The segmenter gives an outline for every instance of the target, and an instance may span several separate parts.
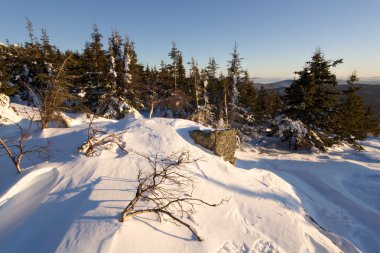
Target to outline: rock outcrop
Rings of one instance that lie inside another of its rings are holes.
[[[228,129],[224,130],[205,131],[197,130],[190,131],[190,135],[194,140],[195,143],[200,145],[212,151],[217,155],[223,157],[224,161],[229,161],[230,163],[235,164],[236,160],[235,156],[235,152],[237,144],[237,131],[234,129]]]

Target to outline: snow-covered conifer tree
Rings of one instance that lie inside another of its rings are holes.
[[[237,45],[236,42],[233,50],[232,57],[232,58],[229,62],[228,74],[228,78],[230,79],[231,84],[230,93],[230,115],[227,116],[227,118],[230,118],[230,124],[234,124],[235,114],[237,109],[238,97],[239,96],[238,87],[240,80],[241,66],[241,62],[242,58],[239,57],[239,54],[237,50]]]

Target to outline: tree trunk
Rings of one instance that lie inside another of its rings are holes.
[[[195,74],[194,87],[195,92],[194,90],[195,97],[196,109],[198,112],[199,108],[199,103],[198,94],[197,83],[197,79]]]
[[[2,145],[6,151],[9,157],[12,161],[16,168],[19,174],[20,173],[22,172],[22,170],[20,166],[22,155],[20,155],[16,162],[15,158],[12,153],[9,149],[8,147],[2,139],[0,139],[0,145]]]
[[[155,102],[153,101],[152,100],[150,104],[149,119],[153,118],[152,117],[152,115],[154,111],[154,106]]]
[[[227,90],[225,87],[224,96],[224,103],[226,120],[227,126],[228,124],[228,115],[229,117],[228,113],[228,109],[227,94]]]

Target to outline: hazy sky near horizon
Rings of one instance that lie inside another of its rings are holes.
[[[169,61],[168,53],[174,40],[182,52],[186,63],[193,55],[202,67],[207,63],[209,57],[215,57],[222,70],[226,66],[236,40],[243,65],[253,77],[282,78],[294,78],[293,72],[301,69],[318,46],[323,49],[327,59],[343,58],[345,63],[336,69],[337,77],[347,77],[352,71],[357,70],[359,77],[380,77],[380,0],[233,0],[123,0],[67,0],[63,1],[43,0],[3,0],[1,4],[0,27],[0,41],[5,42],[6,38],[12,43],[22,43],[28,39],[25,27],[25,16],[32,20],[36,35],[40,36],[40,28],[47,28],[51,41],[61,49],[73,49],[82,50],[92,31],[92,26],[95,22],[104,36],[104,45],[113,28],[123,34],[127,33],[135,43],[139,61],[150,66],[159,64],[161,60]]]

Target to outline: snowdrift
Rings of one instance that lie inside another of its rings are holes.
[[[134,195],[139,158],[131,152],[124,156],[115,149],[104,151],[98,156],[88,158],[77,153],[76,149],[85,141],[88,118],[83,115],[71,115],[73,127],[66,129],[47,129],[34,135],[33,140],[49,140],[55,153],[49,162],[42,163],[32,159],[22,164],[28,169],[18,176],[6,156],[0,157],[0,252],[161,252],[338,252],[344,251],[358,252],[357,248],[348,240],[334,233],[326,231],[317,225],[314,219],[324,217],[322,212],[327,210],[317,206],[325,204],[323,197],[315,198],[319,193],[310,186],[310,191],[300,191],[308,188],[303,181],[294,181],[273,169],[281,170],[282,164],[279,157],[273,164],[260,158],[255,152],[240,152],[237,168],[211,152],[194,144],[188,132],[194,129],[202,129],[202,126],[190,121],[177,119],[146,119],[132,117],[118,121],[99,119],[95,123],[105,131],[124,132],[123,137],[127,149],[146,154],[158,152],[169,154],[186,148],[194,158],[203,158],[189,167],[198,181],[194,196],[210,202],[218,202],[223,198],[229,198],[228,202],[217,208],[199,207],[195,222],[191,224],[203,238],[204,242],[198,242],[187,229],[168,222],[159,222],[153,214],[142,215],[120,224],[118,220],[122,211]],[[16,134],[11,125],[3,125],[0,136],[5,137]],[[379,218],[379,204],[372,204],[372,218]],[[360,192],[349,192],[350,197],[364,201]],[[15,120],[21,120],[18,115],[7,112]],[[300,187],[293,187],[286,181],[292,181]],[[380,232],[376,223],[372,228]],[[378,246],[375,240],[371,247]],[[373,185],[373,189],[378,190],[378,186]],[[286,167],[291,167],[290,161]]]

